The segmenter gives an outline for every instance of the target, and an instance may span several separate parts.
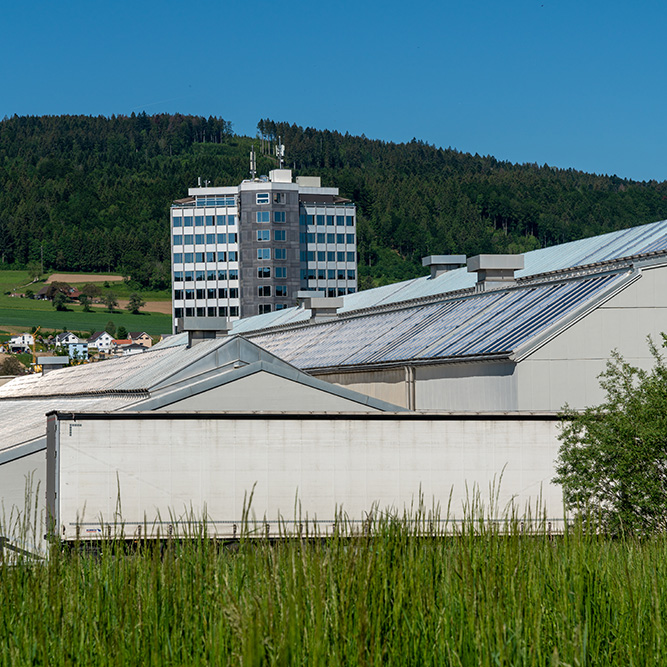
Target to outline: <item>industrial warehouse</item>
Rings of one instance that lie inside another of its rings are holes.
[[[362,521],[373,508],[400,512],[422,494],[426,503],[441,503],[456,516],[472,487],[487,495],[489,486],[500,484],[497,501],[523,508],[539,503],[553,522],[563,517],[559,489],[550,482],[558,446],[558,412],[565,403],[578,409],[602,400],[597,378],[614,348],[634,365],[647,366],[652,360],[645,339],[667,329],[667,297],[662,287],[667,276],[667,220],[515,256],[429,257],[430,276],[329,300],[317,294],[302,294],[300,306],[240,320],[229,330],[214,320],[197,322],[142,355],[19,378],[0,388],[0,483],[5,519],[22,506],[27,478],[31,480],[41,521],[50,513],[51,528],[65,539],[101,536],[105,526],[121,526],[128,534],[146,524],[155,530],[204,516],[221,536],[233,536],[241,520],[245,498],[253,491],[253,518],[269,528],[282,518],[295,519],[295,510],[327,528],[342,510],[351,521]]]

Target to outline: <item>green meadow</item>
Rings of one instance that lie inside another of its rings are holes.
[[[0,566],[0,665],[451,665],[563,665],[667,665],[667,537],[643,541],[611,540],[573,527],[564,535],[528,534],[518,521],[500,529],[469,521],[455,535],[426,537],[415,533],[412,523],[389,519],[381,521],[369,535],[336,535],[322,539],[280,538],[274,541],[241,539],[240,543],[225,546],[204,538],[131,545],[105,543],[95,552],[54,548],[47,561],[26,560]]]
[[[47,330],[61,330],[65,329],[83,332],[104,330],[108,321],[112,320],[116,326],[123,326],[129,331],[145,331],[153,336],[171,332],[171,316],[157,313],[141,312],[134,316],[125,310],[117,309],[113,314],[101,308],[94,307],[91,312],[86,313],[80,304],[67,304],[68,311],[56,311],[50,302],[31,299],[12,297],[4,293],[17,288],[21,292],[31,289],[35,294],[47,283],[41,282],[30,284],[28,273],[24,271],[0,271],[0,329],[4,326],[28,330],[35,325]],[[99,284],[103,291],[111,291],[119,298],[127,298],[133,290],[124,283],[110,283],[109,289]],[[170,298],[168,293],[142,291],[141,295],[144,300],[164,300]],[[82,282],[71,282],[72,286],[81,287],[86,281],[82,275]]]

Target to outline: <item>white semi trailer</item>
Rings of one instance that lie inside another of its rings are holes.
[[[402,513],[419,502],[420,493],[426,506],[440,505],[440,517],[461,518],[475,488],[487,506],[493,493],[500,511],[511,503],[521,512],[538,504],[555,525],[563,519],[561,490],[551,483],[558,446],[556,414],[484,414],[344,413],[336,414],[254,413],[222,414],[198,413],[49,413],[47,425],[47,511],[52,532],[64,540],[94,540],[111,536],[128,538],[196,534],[205,523],[208,536],[237,538],[247,518],[249,528],[260,534],[309,529],[327,533],[342,516],[353,526],[362,526],[371,511]]]

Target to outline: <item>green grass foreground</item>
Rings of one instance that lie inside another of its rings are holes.
[[[97,554],[54,551],[48,561],[0,565],[0,665],[261,665],[659,665],[667,663],[667,538],[646,541],[614,541],[573,530],[563,537],[527,536],[516,526],[507,536],[487,529],[475,535],[468,525],[458,537],[416,538],[404,523],[387,521],[373,537],[333,537],[322,540],[242,541],[236,551],[202,539],[124,552],[108,545]]]

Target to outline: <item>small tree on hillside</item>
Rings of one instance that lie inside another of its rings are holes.
[[[108,321],[104,330],[108,333],[113,337],[115,337],[116,333],[116,327],[113,321]]]
[[[58,291],[53,297],[52,303],[54,307],[57,311],[67,311],[67,298],[62,292]]]
[[[83,307],[83,311],[86,312],[91,312],[90,302],[90,298],[86,295],[82,293],[79,297],[79,301],[80,303]]]
[[[106,306],[108,312],[113,313],[116,306],[117,308],[118,303],[117,299],[113,292],[107,292],[103,297],[103,301]]]
[[[128,335],[128,333],[125,327],[121,326],[119,326],[117,330],[117,333],[116,338],[122,340],[127,339]]]
[[[0,376],[14,376],[23,374],[25,370],[24,366],[21,364],[17,358],[13,356],[9,356],[0,363]]]
[[[132,293],[129,299],[127,310],[133,314],[138,314],[140,309],[144,306],[146,302],[141,298],[139,294],[135,292],[136,293]]]
[[[649,347],[655,361],[654,367],[649,372],[631,366],[615,351],[601,376],[601,386],[606,392],[606,399],[601,405],[578,412],[566,407],[560,438],[562,442],[557,461],[555,482],[562,485],[566,507],[584,519],[592,521],[611,534],[631,533],[641,535],[667,530],[667,366],[653,342],[649,338]]]

